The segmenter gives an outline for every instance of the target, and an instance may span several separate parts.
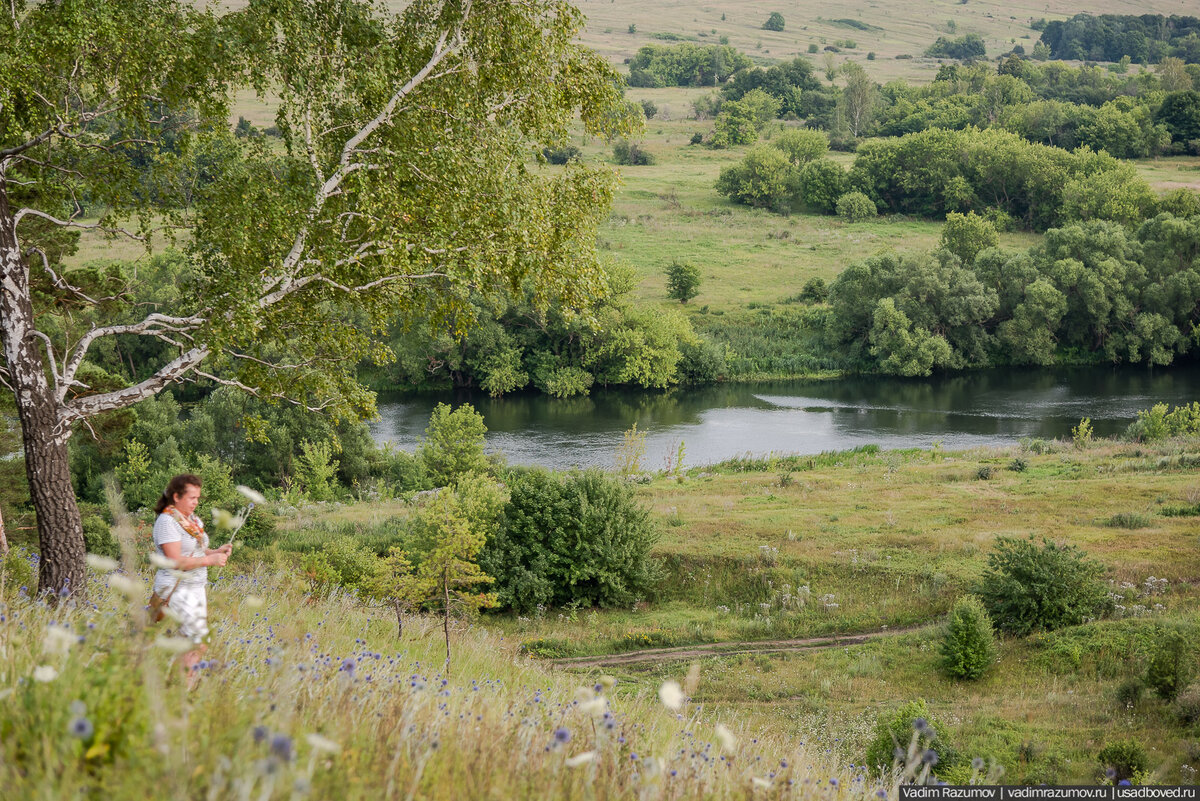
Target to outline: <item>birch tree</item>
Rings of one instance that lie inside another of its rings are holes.
[[[96,415],[130,406],[184,380],[228,384],[273,402],[291,402],[338,416],[372,412],[374,398],[354,380],[357,362],[390,355],[372,335],[414,307],[455,332],[470,325],[468,295],[532,288],[536,298],[575,300],[600,288],[594,245],[594,227],[611,200],[612,174],[577,163],[553,172],[538,168],[537,153],[562,142],[576,113],[594,134],[629,133],[636,120],[621,99],[618,78],[598,56],[574,43],[582,16],[561,0],[415,0],[397,14],[366,0],[256,0],[222,18],[179,0],[9,0],[0,19],[0,273],[1,379],[16,401],[41,550],[40,589],[71,593],[83,588],[83,537],[67,461],[67,441]],[[134,308],[119,289],[102,294],[62,266],[80,228],[144,240],[185,232],[190,262],[176,308]],[[147,337],[162,343],[164,356],[147,377],[104,392],[85,383],[89,350],[112,338]],[[228,92],[247,84],[275,103],[282,144],[233,138],[228,127]],[[205,153],[203,171],[187,167]]]

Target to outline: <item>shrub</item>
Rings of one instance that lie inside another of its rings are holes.
[[[860,222],[874,218],[877,214],[876,204],[866,195],[857,191],[853,191],[844,194],[838,199],[836,207],[837,215],[848,222]]]
[[[813,277],[806,282],[799,293],[798,298],[801,302],[810,303],[823,303],[827,301],[829,296],[829,290],[827,285],[823,278],[819,277]]]
[[[692,136],[689,141],[691,145],[697,145],[703,143],[703,134],[700,132],[695,132]]]
[[[993,467],[990,465],[980,465],[976,471],[976,478],[980,480],[990,480],[993,474]]]
[[[1118,706],[1123,709],[1131,709],[1139,703],[1145,688],[1143,681],[1138,678],[1129,678],[1121,683],[1118,687],[1115,693],[1115,699]]]
[[[1170,631],[1161,636],[1155,644],[1147,669],[1146,685],[1162,698],[1168,701],[1173,700],[1189,683],[1191,676],[1191,654],[1186,639],[1179,631]]]
[[[568,145],[560,148],[543,148],[543,155],[549,163],[557,165],[563,165],[574,159],[578,159],[581,155],[581,150],[576,146],[572,145]]]
[[[795,171],[785,155],[776,148],[759,146],[750,150],[742,160],[721,170],[715,188],[721,194],[737,202],[753,206],[782,210],[789,204],[795,185]]]
[[[952,212],[946,215],[946,221],[941,233],[940,243],[942,247],[957,256],[965,266],[970,266],[980,251],[998,245],[999,240],[996,228],[989,220],[972,212],[965,215]]]
[[[829,148],[828,138],[824,132],[815,130],[803,129],[792,129],[783,132],[771,140],[770,144],[785,153],[791,163],[798,165],[802,165],[820,158],[826,154]]]
[[[652,154],[642,148],[640,144],[622,138],[615,142],[613,148],[614,159],[617,164],[629,166],[646,166],[654,163],[654,158]]]
[[[658,108],[655,103],[648,99],[642,99],[640,102],[644,115],[647,120],[654,118],[658,112]]]
[[[1194,683],[1189,685],[1176,696],[1172,709],[1177,718],[1185,725],[1190,725],[1200,722],[1200,683]]]
[[[683,342],[680,346],[680,360],[677,367],[680,383],[687,386],[696,386],[714,383],[725,378],[729,370],[724,348],[702,340],[694,342]]]
[[[1147,527],[1152,524],[1149,516],[1138,512],[1122,512],[1114,515],[1105,521],[1106,525],[1113,528],[1138,529]]]
[[[945,728],[931,718],[924,699],[908,702],[890,714],[881,714],[877,722],[875,736],[868,747],[865,758],[868,768],[885,776],[898,759],[902,763],[915,737],[920,750],[932,749],[938,756],[937,766],[933,772],[951,767],[958,761],[957,753],[947,738]]]
[[[1060,545],[1043,540],[1040,548],[1031,536],[1028,540],[1001,536],[988,557],[988,565],[976,591],[997,627],[1014,634],[1025,635],[1038,629],[1050,630],[1068,625],[1076,625],[1105,611],[1111,603],[1102,577],[1106,569],[1075,546]]]
[[[347,590],[362,591],[379,570],[381,564],[374,553],[350,536],[335,536],[324,543],[320,550],[310,552],[304,556],[301,562],[302,569],[314,594],[324,594],[336,586]]]
[[[762,28],[766,30],[777,31],[783,31],[785,27],[785,20],[781,13],[777,12],[772,12],[764,23]]]
[[[811,54],[815,54],[819,52],[819,46],[815,43],[810,43],[807,48],[807,52]]]
[[[1137,419],[1126,429],[1125,437],[1137,441],[1153,441],[1170,437],[1190,435],[1200,433],[1200,402],[1195,402],[1170,409],[1165,403],[1158,403],[1150,409],[1139,411]]]
[[[943,636],[941,668],[948,677],[973,680],[981,677],[995,661],[997,650],[991,620],[979,599],[968,595],[958,600],[952,610]]]
[[[1140,744],[1132,740],[1124,740],[1106,745],[1098,754],[1101,771],[1112,780],[1114,784],[1122,780],[1130,780],[1137,774],[1144,774],[1148,769],[1148,759],[1144,749]],[[1110,768],[1113,773],[1109,774]]]
[[[1015,457],[1008,466],[1008,470],[1015,472],[1025,472],[1028,468],[1028,462],[1024,459],[1020,457]]]
[[[1081,419],[1078,425],[1072,428],[1072,440],[1075,447],[1079,449],[1085,449],[1092,443],[1094,432],[1090,418],[1084,418]]]
[[[486,427],[482,416],[470,404],[464,404],[453,411],[449,404],[439,403],[432,413],[419,450],[419,454],[426,473],[434,486],[444,486],[456,483],[459,477],[470,472],[486,472],[488,464],[483,450]]]
[[[674,261],[666,270],[668,296],[685,304],[698,294],[701,278],[700,271],[697,266],[689,262]]]
[[[510,495],[500,529],[488,542],[480,558],[480,566],[496,580],[494,586],[501,605],[524,613],[541,605],[576,603],[601,606],[624,605],[649,590],[657,575],[648,553],[658,537],[647,510],[637,502],[630,484],[613,475],[594,470],[561,476],[541,469],[510,473],[508,484]]]
[[[833,213],[836,209],[838,200],[845,192],[847,181],[847,173],[840,165],[830,159],[819,159],[806,163],[800,170],[797,181],[798,190],[803,203],[810,208],[826,213]]]
[[[107,522],[98,514],[88,514],[81,503],[82,526],[86,552],[117,559],[121,556],[120,546],[113,535]]]

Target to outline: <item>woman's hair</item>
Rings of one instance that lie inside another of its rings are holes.
[[[202,487],[202,480],[197,475],[184,473],[174,476],[168,483],[162,495],[155,505],[156,514],[162,514],[167,506],[174,505],[176,496],[184,493],[189,486]]]

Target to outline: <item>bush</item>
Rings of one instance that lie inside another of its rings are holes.
[[[770,141],[770,145],[784,152],[792,164],[801,165],[822,158],[827,152],[829,148],[828,138],[824,132],[805,129],[790,129],[780,134]]]
[[[739,163],[723,168],[720,173],[715,188],[721,194],[737,202],[753,206],[782,210],[789,205],[795,186],[795,171],[782,151],[772,147],[759,146],[750,150]]]
[[[631,142],[626,139],[618,139],[614,144],[613,149],[614,159],[617,164],[629,166],[647,166],[654,163],[654,158],[652,154],[642,148],[640,144]]]
[[[638,503],[629,484],[612,475],[596,470],[563,475],[539,469],[511,473],[507,481],[510,495],[499,531],[489,540],[480,558],[481,568],[496,580],[494,587],[501,605],[524,613],[537,607],[573,603],[602,606],[629,604],[649,589],[657,576],[648,553],[658,537],[647,510]]]
[[[488,465],[483,449],[487,429],[482,416],[469,404],[464,404],[453,410],[448,404],[439,403],[432,413],[420,447],[419,453],[425,472],[434,486],[446,486],[456,483],[460,476],[472,472],[485,473]]]
[[[1101,579],[1106,569],[1075,546],[1054,544],[1043,539],[1040,548],[1031,537],[1027,540],[1000,536],[988,558],[988,565],[976,591],[997,628],[1021,636],[1036,630],[1050,630],[1064,626],[1078,624],[1105,611],[1110,606],[1106,585]]]
[[[801,302],[810,303],[823,303],[827,301],[829,296],[829,290],[827,285],[823,278],[819,277],[813,277],[806,282],[799,293],[798,298]]]
[[[697,145],[703,143],[703,134],[700,132],[695,132],[690,139],[689,142],[692,145]]]
[[[1115,699],[1118,706],[1123,709],[1132,709],[1140,702],[1145,686],[1141,679],[1137,678],[1129,678],[1121,683],[1118,687],[1115,693]]]
[[[1177,718],[1185,725],[1190,725],[1200,722],[1200,683],[1194,683],[1189,685],[1176,696],[1172,709]]]
[[[952,610],[943,636],[941,668],[948,677],[973,680],[979,678],[989,669],[996,659],[997,651],[991,620],[979,599],[973,596],[965,596],[957,601]]]
[[[120,546],[112,534],[109,526],[102,516],[94,512],[89,514],[85,506],[80,503],[82,520],[82,526],[86,552],[117,559],[121,556]]]
[[[838,200],[845,192],[847,183],[847,173],[840,165],[830,159],[818,159],[807,163],[800,169],[797,181],[798,192],[803,203],[810,208],[826,213],[835,213]]]
[[[680,360],[678,366],[678,374],[681,384],[688,386],[698,386],[714,383],[725,378],[729,370],[724,349],[709,342],[698,341],[694,342],[685,342],[680,345]]]
[[[327,593],[335,587],[356,591],[363,590],[380,568],[381,563],[374,553],[349,536],[337,536],[325,542],[319,550],[308,553],[301,559],[301,567],[309,583],[311,592],[318,595]]]
[[[881,775],[886,775],[897,761],[903,762],[904,758],[899,754],[906,754],[914,738],[918,739],[920,750],[931,749],[939,756],[934,773],[953,766],[958,760],[957,753],[947,738],[944,726],[934,721],[929,713],[924,699],[908,702],[890,714],[881,714],[877,723],[875,736],[868,747],[865,759],[867,767]]]
[[[1101,770],[1114,784],[1120,781],[1133,779],[1137,774],[1143,774],[1149,769],[1148,759],[1144,749],[1140,744],[1131,739],[1108,744],[1099,752],[1098,757]],[[1113,773],[1109,774],[1110,768]]]
[[[857,191],[853,191],[843,194],[837,201],[836,210],[839,217],[851,223],[865,221],[877,217],[877,209],[875,203],[866,195]]]
[[[777,12],[772,12],[762,27],[764,30],[779,31],[783,31],[785,27],[785,20],[781,13]]]
[[[999,239],[995,226],[987,219],[971,212],[965,215],[953,212],[947,215],[945,224],[942,230],[940,241],[941,246],[958,257],[964,266],[972,265],[977,254],[981,251],[998,245]]]
[[[993,467],[990,465],[980,465],[976,471],[976,478],[979,480],[990,480],[993,474]]]
[[[1164,700],[1171,701],[1188,685],[1191,677],[1191,655],[1187,641],[1179,631],[1170,631],[1160,637],[1156,643],[1147,668],[1146,685]]]
[[[658,112],[658,107],[651,100],[643,99],[640,102],[644,115],[647,120],[654,118]]]
[[[701,281],[700,269],[692,263],[675,261],[666,269],[668,297],[679,301],[684,304],[697,295]]]
[[[544,148],[542,153],[550,164],[561,165],[567,164],[571,160],[578,159],[581,155],[581,150],[577,147],[573,145],[569,145],[559,148]]]

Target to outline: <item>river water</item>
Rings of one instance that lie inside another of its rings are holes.
[[[1174,406],[1200,399],[1200,366],[1184,365],[1167,370],[1092,368],[981,371],[922,379],[863,377],[821,382],[794,381],[747,385],[730,385],[657,393],[596,390],[590,397],[560,400],[532,393],[497,399],[466,393],[378,398],[381,419],[371,426],[374,439],[410,450],[416,447],[436,402],[472,403],[486,418],[488,451],[502,451],[510,463],[553,467],[612,466],[624,432],[635,422],[646,435],[646,468],[661,469],[684,442],[686,466],[707,464],[750,453],[816,453],[874,443],[884,448],[930,447],[939,441],[945,449],[1012,444],[1025,437],[1067,437],[1082,417],[1089,417],[1098,436],[1120,433],[1139,411],[1162,401]]]

